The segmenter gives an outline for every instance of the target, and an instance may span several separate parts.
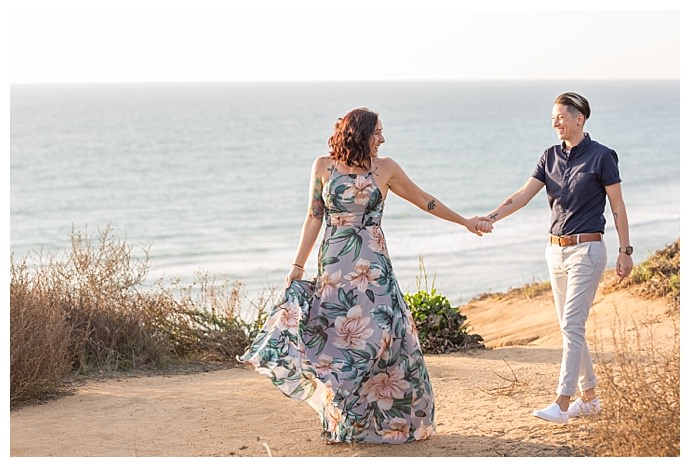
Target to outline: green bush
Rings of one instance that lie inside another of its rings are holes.
[[[466,322],[467,317],[461,314],[458,307],[452,306],[448,298],[436,291],[432,284],[430,291],[422,259],[420,257],[420,276],[417,281],[418,291],[414,293],[405,293],[404,298],[409,308],[417,328],[420,342],[423,352],[428,353],[440,354],[473,348],[484,348],[483,339],[480,335],[470,333]],[[426,284],[426,290],[421,289],[421,276],[423,276]]]

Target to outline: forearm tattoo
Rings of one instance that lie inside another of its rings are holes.
[[[312,194],[311,205],[311,212],[312,216],[317,217],[323,217],[325,208],[324,201],[322,195],[322,191],[323,187],[320,177],[316,177],[314,181],[314,189]]]
[[[427,207],[428,211],[432,211],[435,209],[436,205],[436,202],[433,198],[429,203],[428,201]]]
[[[498,219],[499,213],[498,211],[495,212],[487,216],[490,220],[495,221]],[[513,202],[512,198],[507,198],[502,204],[502,206],[507,206],[512,204]]]

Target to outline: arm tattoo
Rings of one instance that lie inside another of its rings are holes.
[[[495,212],[487,216],[490,220],[495,221],[497,220],[499,215],[498,211]],[[507,198],[502,204],[502,206],[507,206],[512,204],[513,202],[512,198]]]
[[[314,190],[312,194],[311,207],[311,212],[312,216],[317,217],[322,217],[325,209],[324,202],[322,195],[322,191],[323,187],[320,177],[316,177],[314,181]]]
[[[436,205],[436,202],[433,198],[427,205],[427,207],[428,211],[432,211],[435,209]]]

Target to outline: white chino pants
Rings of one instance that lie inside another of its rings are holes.
[[[549,269],[552,291],[559,324],[562,332],[563,348],[560,375],[556,395],[576,396],[578,387],[581,392],[596,387],[596,382],[592,361],[586,340],[585,326],[603,272],[607,263],[606,246],[603,240],[563,247],[548,244],[545,255]]]

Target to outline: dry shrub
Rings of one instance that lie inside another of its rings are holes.
[[[61,295],[61,305],[70,317],[72,327],[74,356],[79,370],[87,372],[95,368],[112,370],[131,369],[147,364],[160,362],[163,356],[167,353],[166,342],[158,337],[153,326],[157,313],[164,312],[146,307],[147,298],[140,290],[148,270],[148,251],[144,249],[143,259],[133,260],[132,247],[116,238],[108,226],[95,240],[79,232],[72,232],[72,248],[67,262],[52,265],[45,275],[54,275],[59,278],[54,287]]]
[[[221,284],[204,272],[197,275],[198,282],[188,286],[181,286],[179,282],[166,286],[159,282],[157,292],[149,296],[147,306],[154,314],[156,310],[167,310],[156,315],[155,328],[171,344],[170,352],[179,358],[192,357],[201,361],[235,361],[235,356],[243,354],[260,325],[257,321],[247,322],[240,317],[240,310],[246,299],[241,282],[224,280]],[[259,315],[265,315],[271,299],[261,295],[255,301],[249,303]],[[271,297],[273,292],[268,292]]]
[[[258,324],[247,324],[238,317],[242,298],[242,284],[228,282],[218,284],[206,275],[200,275],[200,282],[184,288],[176,280],[169,286],[146,286],[144,282],[148,268],[148,250],[144,248],[138,260],[132,254],[133,248],[117,238],[108,226],[94,238],[73,230],[71,250],[63,256],[38,254],[17,262],[11,256],[10,313],[11,342],[10,391],[11,404],[51,395],[59,391],[67,376],[159,367],[182,361],[223,361],[236,365],[235,355],[242,354]],[[269,300],[261,297],[255,305],[260,313],[264,313]]]
[[[43,282],[32,283],[26,263],[11,264],[10,307],[10,403],[28,399],[40,399],[46,394],[59,392],[59,381],[73,367],[70,349],[71,331],[67,316],[61,308],[55,306],[57,300],[52,290]]]
[[[599,390],[602,401],[602,412],[598,416],[584,418],[589,434],[591,455],[602,457],[674,457],[680,455],[680,344],[678,323],[674,321],[675,335],[672,342],[665,342],[663,350],[655,345],[654,328],[651,324],[642,328],[635,322],[629,331],[619,319],[614,326],[613,346],[615,350],[610,356],[597,349],[598,358]]]

